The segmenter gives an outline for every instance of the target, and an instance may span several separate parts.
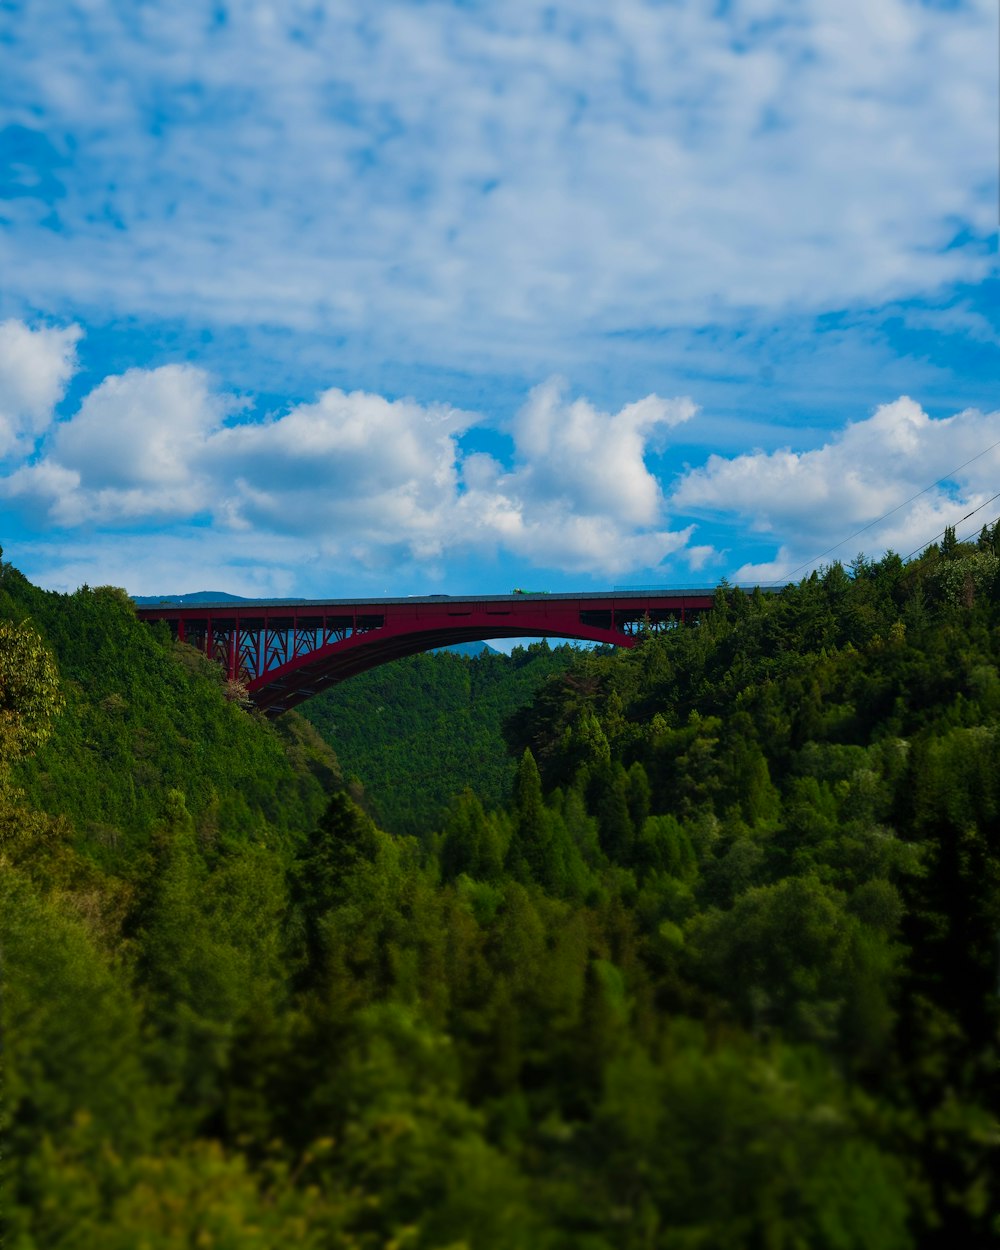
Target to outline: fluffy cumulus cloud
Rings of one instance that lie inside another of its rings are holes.
[[[311,402],[263,420],[250,419],[237,400],[218,391],[204,371],[188,365],[170,365],[106,378],[83,398],[78,409],[46,430],[32,455],[0,477],[0,496],[38,525],[65,530],[181,529],[194,523],[209,546],[221,532],[244,544],[254,539],[299,561],[320,557],[363,569],[482,555],[513,555],[534,565],[601,576],[655,566],[684,547],[692,531],[667,527],[663,492],[645,457],[696,411],[690,400],[648,397],[610,414],[581,399],[569,398],[556,380],[535,389],[509,426],[513,452],[506,464],[484,452],[464,452],[462,439],[482,418],[456,408],[331,388]]]
[[[209,441],[233,403],[213,393],[204,372],[191,366],[166,366],[152,370],[133,369],[121,376],[107,378],[85,397],[76,415],[54,426],[40,458],[15,470],[0,486],[6,498],[19,500],[57,525],[74,525],[83,522],[134,522],[155,516],[184,518],[207,508],[213,499],[213,485],[199,466]]]
[[[738,0],[722,5],[592,0],[561,6],[526,0],[491,6],[390,0],[377,5],[250,1],[206,7],[191,0],[150,0],[139,7],[106,0],[15,0],[6,6],[0,66],[9,123],[0,145],[10,156],[1,260],[7,299],[112,309],[130,315],[198,316],[211,324],[264,325],[366,336],[374,355],[468,366],[469,359],[541,360],[537,376],[636,326],[685,326],[874,304],[979,278],[992,263],[984,243],[995,230],[996,0],[943,4],[896,0]]]
[[[537,387],[512,424],[519,465],[514,478],[518,493],[563,500],[570,510],[581,515],[610,514],[639,527],[655,524],[662,513],[663,501],[659,483],[647,468],[644,458],[649,447],[662,446],[669,429],[691,418],[697,409],[690,399],[665,400],[653,395],[628,405],[615,414],[600,413],[585,398],[567,402],[558,379]]]
[[[1000,485],[1000,412],[985,413],[971,408],[947,418],[932,418],[913,399],[903,397],[879,407],[869,418],[848,424],[844,431],[814,450],[756,451],[730,458],[711,455],[704,466],[685,473],[670,495],[670,507],[684,514],[727,519],[731,524],[774,537],[777,548],[774,558],[737,569],[734,576],[747,580],[780,578],[811,564],[814,557],[849,560],[860,550],[881,551],[890,548],[905,556],[989,501]],[[1000,514],[1000,504],[996,501],[969,518],[959,536],[964,537]]]
[[[80,336],[79,328],[32,328],[20,321],[10,319],[0,323],[0,460],[22,452],[52,422],[55,408],[76,368],[76,344]]]
[[[29,543],[49,584],[120,581],[133,591],[212,588],[283,595],[338,575],[424,585],[447,570],[508,564],[608,580],[642,572],[642,581],[691,575],[770,581],[796,574],[816,561],[893,548],[905,556],[954,522],[970,533],[1000,512],[998,504],[985,508],[1000,479],[1000,413],[971,409],[936,419],[907,396],[886,404],[810,449],[758,450],[730,457],[711,455],[664,487],[663,473],[680,427],[697,415],[691,399],[648,396],[613,411],[603,410],[555,378],[535,388],[503,427],[485,431],[486,417],[452,406],[330,388],[311,401],[262,417],[191,364],[130,370],[97,383],[70,411],[52,415],[73,365],[76,330],[36,330],[17,324],[2,329],[18,349],[7,358],[9,410],[21,414],[0,478],[0,500],[35,533]],[[725,554],[752,546],[764,555],[752,562]]]
[[[449,510],[453,508],[458,481],[456,436],[473,425],[475,417],[444,405],[422,406],[411,400],[389,401],[378,395],[329,389],[314,402],[293,408],[288,414],[263,424],[247,424],[226,429],[210,441],[203,463],[219,487],[228,518],[233,524],[286,532],[319,531],[340,548],[349,543],[356,552],[396,544],[433,552],[447,535]]]
[[[622,573],[630,569],[656,567],[687,544],[691,528],[673,531],[661,527],[666,513],[660,483],[647,466],[646,455],[661,446],[668,430],[695,415],[696,407],[689,398],[665,400],[653,394],[614,413],[601,412],[584,399],[566,399],[564,384],[555,379],[536,388],[510,424],[515,456],[509,470],[488,455],[471,456],[463,467],[466,490],[459,503],[462,533],[502,545],[506,550],[536,563],[582,572]]]

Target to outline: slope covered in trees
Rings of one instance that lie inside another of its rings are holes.
[[[362,777],[371,807],[383,827],[397,834],[422,836],[439,824],[454,794],[468,785],[486,806],[499,806],[510,798],[515,766],[502,734],[503,721],[526,704],[546,677],[566,670],[573,661],[575,649],[564,644],[553,649],[545,642],[514,650],[513,656],[487,651],[475,656],[446,652],[421,654],[375,669],[321,693],[300,707],[301,713],[335,749],[346,773]]]
[[[455,799],[436,834],[423,842],[382,832],[301,719],[276,730],[226,698],[220,682],[162,636],[144,634],[112,591],[45,597],[5,568],[0,605],[0,741],[4,754],[0,921],[5,969],[6,1133],[4,1192],[10,1244],[19,1247],[525,1247],[816,1247],[831,1250],[988,1244],[996,1235],[997,932],[1000,927],[1000,604],[996,534],[972,546],[949,542],[905,568],[895,557],[828,570],[772,598],[720,590],[714,615],[622,654],[575,656],[506,727],[517,765],[510,803],[490,811],[471,790]],[[147,649],[143,665],[122,661],[122,644]]]

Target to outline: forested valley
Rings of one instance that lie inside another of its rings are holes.
[[[390,692],[268,722],[241,701],[201,655],[137,620],[127,595],[112,588],[43,593],[7,563],[0,568],[0,931],[3,1044],[2,1208],[7,1250],[256,1250],[512,1250],[873,1250],[987,1246],[1000,1234],[995,1198],[1000,884],[1000,529],[967,544],[946,538],[906,565],[896,555],[833,566],[771,596],[720,586],[712,614],[614,653],[535,648],[511,657],[429,657],[407,664]],[[428,783],[411,803],[393,772],[385,707],[409,743],[406,770],[421,772],[406,717],[433,727]],[[347,709],[385,775],[346,775],[335,752]],[[443,708],[437,696],[458,684],[467,694]]]
[[[419,837],[442,827],[455,792],[471,788],[485,808],[499,808],[511,798],[517,762],[504,737],[504,726],[513,713],[523,708],[546,678],[566,671],[578,651],[568,644],[551,647],[543,642],[515,648],[511,656],[487,651],[474,658],[448,652],[418,654],[369,671],[326,690],[301,705],[299,711],[335,750],[344,773],[363,779],[368,808],[382,828],[394,833]]]

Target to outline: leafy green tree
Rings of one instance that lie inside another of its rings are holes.
[[[319,950],[319,923],[326,912],[343,900],[348,889],[352,873],[364,863],[374,863],[378,850],[378,840],[373,822],[344,790],[332,794],[323,816],[308,838],[293,869],[294,896],[300,905],[305,922],[311,949],[316,956]]]
[[[128,988],[93,943],[83,920],[55,901],[47,901],[21,874],[5,865],[0,872],[0,952],[2,956],[2,1033],[4,1040],[5,1151],[3,1176],[8,1233],[24,1240],[45,1226],[44,1208],[49,1199],[49,1179],[39,1172],[36,1159],[46,1140],[62,1140],[80,1116],[94,1126],[95,1136],[124,1152],[149,1148],[163,1108],[161,1097],[148,1080],[141,1054],[141,1013]],[[95,1149],[91,1162],[101,1153]]]
[[[281,978],[282,942],[278,927],[287,905],[283,869],[262,847],[251,845],[230,851],[210,865],[198,847],[193,821],[180,791],[169,792],[167,814],[159,835],[159,849],[141,906],[141,927],[137,935],[138,966],[157,1036],[150,1058],[160,1078],[175,1095],[177,1112],[199,1123],[219,1112],[232,1049],[244,1018],[271,1003]]]
[[[488,818],[478,797],[467,788],[454,802],[444,833],[441,852],[441,867],[444,880],[451,880],[463,873],[480,880],[496,881],[503,871],[503,856],[500,837],[495,823]]]
[[[697,862],[690,838],[681,823],[673,815],[649,816],[644,823],[638,841],[636,860],[644,870],[663,873],[680,880],[690,880],[697,872]]]
[[[630,809],[631,787],[629,778],[620,761],[592,773],[588,788],[588,798],[597,820],[601,847],[607,857],[615,863],[627,866],[632,864],[634,850],[635,830]],[[648,804],[648,796],[643,792],[635,806],[637,810]],[[641,783],[635,789],[641,790]]]
[[[219,675],[204,657],[137,622],[127,596],[108,588],[51,596],[2,567],[0,617],[31,651],[34,628],[58,661],[65,708],[31,711],[46,667],[13,700],[7,720],[9,783],[0,794],[0,934],[6,981],[9,1236],[17,1246],[231,1245],[584,1247],[714,1246],[941,1247],[988,1244],[994,1235],[996,986],[1000,804],[1000,622],[990,532],[976,546],[832,566],[777,594],[745,596],[722,586],[716,616],[648,638],[630,653],[571,655],[510,722],[514,759],[497,754],[468,791],[474,700],[485,698],[494,728],[514,682],[554,660],[547,648],[481,664],[443,655],[406,666],[397,702],[387,672],[351,707],[354,741],[371,734],[380,803],[411,804],[407,770],[422,765],[420,726],[435,725],[434,785],[412,792],[413,839],[385,833],[361,781],[345,780],[331,749],[297,717],[274,726],[226,701]],[[387,748],[386,705],[413,734],[399,754]]]
[[[26,622],[17,625],[0,619],[0,766],[5,765],[38,748],[50,735],[53,717],[61,710],[63,702],[58,673],[52,657],[35,630]]]
[[[554,854],[552,824],[543,799],[540,774],[531,751],[525,748],[515,777],[513,803],[515,822],[506,857],[506,867],[510,873],[523,882],[534,881],[544,885],[550,883],[557,874],[557,866]]]
[[[742,893],[728,912],[705,913],[692,924],[691,944],[707,976],[737,1008],[746,1024],[760,1033],[778,1026],[784,1035],[795,1040],[829,1042],[864,1020],[875,1035],[863,1039],[867,1058],[885,1044],[892,1021],[891,1002],[896,969],[892,951],[885,947],[885,932],[863,926],[846,910],[846,897],[812,878],[789,877],[772,886],[762,886]],[[859,994],[869,999],[863,1010],[857,1000]]]
[[[327,1183],[372,1195],[374,1200],[357,1223],[374,1244],[390,1244],[396,1238],[426,1248],[470,1242],[486,1247],[533,1246],[538,1220],[532,1217],[526,1187],[509,1160],[486,1140],[484,1119],[461,1098],[454,1047],[414,1012],[392,1003],[366,1008],[354,1021],[351,1043],[339,1073],[338,1124],[332,1125],[336,1144],[317,1172]]]
[[[364,1200],[358,1195],[302,1183],[302,1173],[317,1166],[315,1161],[329,1151],[329,1143],[322,1140],[303,1153],[294,1166],[281,1159],[270,1159],[257,1171],[243,1154],[212,1140],[189,1142],[173,1150],[137,1154],[112,1150],[94,1122],[81,1112],[67,1133],[46,1138],[27,1168],[36,1205],[28,1223],[18,1229],[24,1245],[42,1245],[57,1250],[131,1250],[138,1245],[154,1250],[184,1250],[193,1245],[210,1245],[225,1250],[268,1250],[277,1245],[293,1244],[311,1250],[362,1250],[364,1239],[348,1230]]]
[[[711,1046],[702,1031],[684,1022],[668,1031],[657,1060],[636,1046],[622,1052],[608,1063],[603,1098],[594,1123],[594,1148],[600,1161],[587,1205],[594,1221],[615,1232],[615,1244],[638,1247],[662,1242],[684,1246],[802,1245],[812,1247],[901,1250],[914,1245],[908,1226],[912,1197],[901,1165],[865,1133],[835,1076],[811,1069],[793,1052],[777,1047],[764,1055],[743,1045]]]

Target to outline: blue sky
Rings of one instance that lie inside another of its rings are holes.
[[[338,595],[703,584],[782,579],[948,473],[955,475],[834,553],[912,551],[1000,488],[1000,438],[997,19],[996,0],[794,0],[731,2],[385,3],[6,0],[0,6],[0,508],[5,556],[46,587],[114,583],[138,594],[217,589],[247,595]]]

